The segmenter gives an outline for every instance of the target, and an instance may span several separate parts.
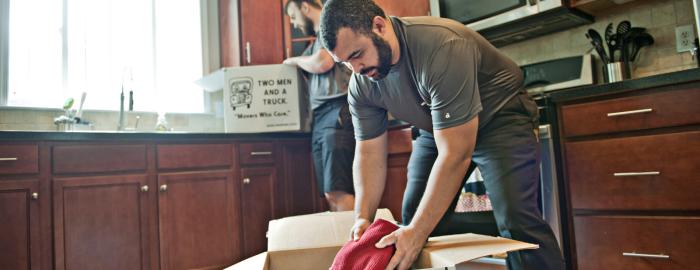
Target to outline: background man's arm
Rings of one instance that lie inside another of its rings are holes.
[[[283,61],[283,64],[295,65],[310,73],[319,74],[324,73],[328,71],[334,67],[335,63],[333,59],[328,52],[324,49],[320,49],[311,55],[305,56],[300,56],[288,58]]]

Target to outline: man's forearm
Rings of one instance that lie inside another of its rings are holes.
[[[429,235],[447,210],[461,186],[462,181],[468,168],[471,152],[468,158],[459,160],[455,157],[441,157],[439,156],[432,168],[426,188],[415,215],[410,225],[425,235]]]
[[[356,198],[355,203],[355,217],[369,220],[373,220],[385,186],[387,170],[387,166],[386,133],[379,137],[371,140],[371,142],[363,141],[357,143],[356,152],[353,167],[353,171],[355,194]]]

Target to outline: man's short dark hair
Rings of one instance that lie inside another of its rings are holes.
[[[347,27],[361,34],[369,34],[372,30],[372,21],[375,16],[386,17],[384,11],[376,4],[371,0],[328,0],[325,4],[321,14],[320,37],[323,45],[327,50],[332,51],[336,46],[338,29]]]
[[[284,11],[285,12],[287,12],[291,3],[295,3],[298,8],[301,8],[302,3],[306,3],[310,5],[319,9],[322,9],[322,4],[318,1],[320,0],[287,0],[289,1],[285,4]]]

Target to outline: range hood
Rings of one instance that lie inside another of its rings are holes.
[[[499,47],[552,33],[569,29],[594,22],[594,17],[576,9],[561,7],[517,20],[509,22],[485,29],[476,30],[495,46]]]

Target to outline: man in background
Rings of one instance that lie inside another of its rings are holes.
[[[355,143],[352,124],[347,101],[347,86],[351,71],[342,64],[336,64],[317,38],[306,50],[302,56],[288,58],[282,63],[297,66],[303,70],[307,78],[311,108],[313,112],[312,137],[312,151],[318,187],[324,194],[332,211],[341,211],[352,210],[354,205],[354,193],[352,177],[352,164],[354,155]],[[285,6],[285,11],[294,27],[300,30],[306,35],[315,36],[320,26],[320,16],[322,5],[319,0],[289,0]]]

